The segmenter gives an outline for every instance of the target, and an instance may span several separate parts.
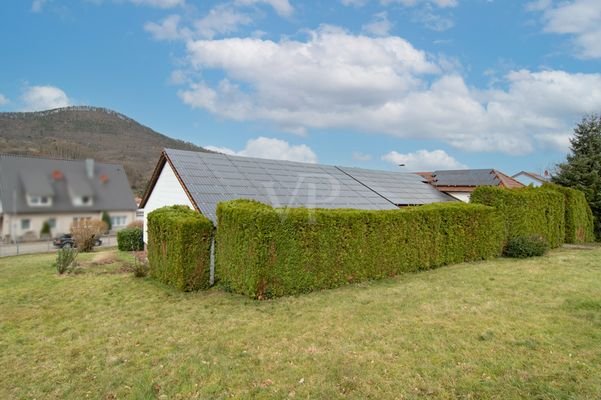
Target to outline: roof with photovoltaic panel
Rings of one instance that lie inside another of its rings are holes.
[[[216,221],[216,207],[219,202],[243,198],[255,200],[278,207],[348,208],[374,210],[396,209],[398,205],[416,205],[450,200],[448,196],[441,194],[417,176],[412,174],[368,170],[286,161],[252,158],[212,153],[205,153],[166,149],[164,155],[171,164],[185,188],[201,212],[211,220]]]

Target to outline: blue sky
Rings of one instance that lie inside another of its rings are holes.
[[[0,111],[38,110],[69,105],[95,105],[117,110],[164,134],[223,151],[245,155],[377,168],[415,170],[494,167],[511,174],[523,169],[541,172],[565,158],[572,126],[586,113],[601,112],[601,3],[597,0],[548,1],[452,0],[342,0],[323,2],[292,0],[241,0],[219,1],[170,0],[6,0],[0,6]]]

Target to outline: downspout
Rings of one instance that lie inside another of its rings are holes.
[[[210,255],[210,286],[213,286],[215,281],[215,235],[213,231],[213,234],[211,238]]]

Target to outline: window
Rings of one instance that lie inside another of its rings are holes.
[[[47,220],[48,224],[49,225],[51,229],[55,229],[56,227],[56,220],[55,218],[51,218]]]
[[[21,219],[21,230],[29,230],[31,225],[31,223],[30,219]]]
[[[114,227],[121,227],[126,225],[127,223],[127,217],[125,216],[111,216],[111,225]]]
[[[27,202],[29,206],[36,207],[51,206],[52,204],[52,198],[48,196],[33,196],[27,195]]]

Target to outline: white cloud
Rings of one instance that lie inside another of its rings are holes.
[[[561,2],[555,5],[550,1],[538,0],[528,4],[526,9],[542,12],[542,17],[544,24],[544,31],[550,33],[570,35],[576,48],[577,55],[583,58],[601,58],[601,1],[597,0],[575,0],[567,2]]]
[[[148,22],[144,25],[144,29],[151,34],[157,40],[176,40],[181,38],[186,34],[181,31],[179,25],[181,18],[179,15],[170,15],[164,19],[159,23],[152,22]]]
[[[235,0],[235,4],[242,5],[247,5],[266,4],[271,6],[279,15],[287,17],[293,15],[294,9],[288,0]]]
[[[341,3],[346,6],[362,7],[370,0],[341,0]]]
[[[361,152],[353,152],[352,154],[352,158],[354,161],[358,161],[362,162],[369,161],[372,159],[372,155],[370,154],[365,153]]]
[[[42,11],[44,6],[47,1],[48,0],[33,0],[31,7],[31,11],[34,12],[40,12]]]
[[[191,21],[191,27],[183,26],[181,15],[171,15],[159,22],[148,22],[144,25],[144,29],[152,35],[157,40],[190,40],[196,38],[200,38],[211,39],[219,35],[229,34],[237,31],[241,26],[250,24],[254,21],[249,16],[228,5],[218,5],[210,10],[204,17]]]
[[[225,147],[211,146],[203,146],[207,149],[231,155],[235,155],[270,159],[294,161],[313,163],[318,163],[318,158],[311,148],[306,145],[291,145],[286,141],[274,138],[258,137],[247,142],[244,149],[237,151]]]
[[[64,91],[54,86],[31,86],[26,88],[22,96],[22,99],[24,107],[24,111],[34,111],[45,110],[64,107],[71,105],[71,102]]]
[[[389,162],[396,165],[403,164],[405,169],[409,171],[418,172],[452,169],[464,169],[468,167],[458,161],[443,150],[436,150],[432,151],[424,150],[417,150],[419,151],[403,154],[396,151],[392,151],[382,156],[382,160]]]
[[[394,3],[404,5],[402,6],[411,7],[416,6],[422,4],[431,4],[437,6],[441,8],[445,8],[456,7],[460,1],[456,0],[381,0],[381,3],[385,5]]]
[[[450,29],[454,26],[454,22],[451,18],[444,16],[440,15],[432,10],[432,6],[428,4],[423,8],[415,12],[412,19],[414,21],[423,25],[427,28],[435,31],[440,32]]]
[[[205,38],[212,38],[217,35],[221,34],[225,34],[237,31],[240,26],[249,24],[253,21],[249,16],[238,11],[228,6],[217,6],[209,11],[207,15],[194,23],[195,29],[199,36]]]
[[[2,94],[0,94],[0,106],[1,106],[5,105],[9,103],[9,99]]]
[[[548,138],[569,134],[574,123],[584,114],[601,110],[601,74],[573,74],[562,71],[514,71],[498,79],[502,88],[483,90],[468,86],[460,75],[447,68],[441,60],[434,60],[399,37],[375,38],[352,34],[337,28],[326,26],[310,32],[307,41],[283,39],[278,42],[256,38],[236,38],[189,41],[187,45],[189,68],[201,73],[207,70],[217,70],[225,76],[216,84],[205,81],[192,82],[179,92],[180,99],[191,107],[204,109],[225,118],[241,121],[268,121],[285,131],[303,134],[312,129],[341,129],[390,135],[396,137],[440,140],[463,150],[504,152],[512,154],[526,154],[541,146],[548,147]]]
[[[392,24],[388,17],[387,12],[381,12],[374,15],[372,21],[362,26],[362,31],[375,36],[387,36],[392,28]]]
[[[171,8],[184,5],[186,0],[128,0],[132,3],[138,5],[142,5],[154,7],[159,8]]]

